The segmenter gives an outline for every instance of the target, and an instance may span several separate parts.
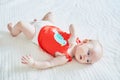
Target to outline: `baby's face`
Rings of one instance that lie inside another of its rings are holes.
[[[82,44],[78,44],[76,47],[75,57],[78,62],[81,63],[94,63],[98,61],[102,56],[103,52],[102,54],[102,47],[99,42],[94,40],[89,40],[91,41],[88,41]]]

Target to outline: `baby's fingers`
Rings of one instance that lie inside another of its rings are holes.
[[[28,64],[28,59],[24,56],[22,56],[21,61],[21,63],[26,64]]]
[[[21,60],[26,61],[28,61],[28,58],[26,56],[22,56]]]
[[[21,63],[25,64],[29,64],[27,62],[21,61]]]
[[[28,61],[27,60],[23,60],[22,58],[21,63],[26,64],[28,64]]]
[[[27,58],[30,59],[33,57],[29,54],[30,55],[26,55]]]

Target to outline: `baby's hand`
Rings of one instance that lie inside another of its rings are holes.
[[[33,58],[32,59],[31,55],[25,55],[27,56],[22,56],[21,61],[21,63],[26,64],[33,67],[35,62]]]

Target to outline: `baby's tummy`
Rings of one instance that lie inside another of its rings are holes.
[[[42,27],[46,25],[53,25],[51,22],[47,21],[38,21],[33,24],[35,28],[35,32],[34,36],[32,40],[32,42],[38,45],[38,35]]]

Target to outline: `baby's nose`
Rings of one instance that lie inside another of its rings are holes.
[[[83,60],[85,60],[87,56],[88,55],[84,55],[83,58]]]

